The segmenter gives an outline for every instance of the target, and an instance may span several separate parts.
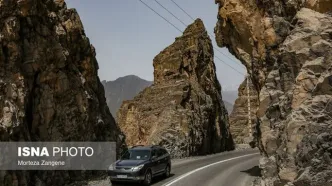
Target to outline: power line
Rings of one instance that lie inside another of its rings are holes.
[[[233,67],[225,62],[217,56],[215,54],[215,58],[216,58],[223,63],[237,72],[242,75],[245,76],[245,74],[244,74]]]
[[[237,62],[231,58],[223,52],[218,49],[217,48],[213,46],[214,49],[218,52],[232,61],[240,67],[243,68],[243,66],[242,66]],[[207,33],[211,36],[209,37],[214,37],[209,33]]]
[[[180,32],[182,33],[184,32],[169,21],[164,17],[161,15],[156,11],[144,2],[142,0],[138,0],[148,8],[158,15],[158,16],[162,18],[176,29]]]
[[[175,2],[172,0],[171,1],[180,9],[189,17],[194,21],[195,19],[182,8],[180,7],[182,6],[180,6]]]
[[[158,13],[158,12],[148,5],[141,0],[139,0],[139,1],[151,10],[160,17],[162,18],[176,29],[182,33],[184,32],[182,31],[172,23],[164,17]],[[239,71],[225,62],[217,56],[215,55],[216,58],[226,65],[231,68],[235,71],[242,75],[245,75]],[[172,15],[176,17],[173,13]],[[160,4],[159,2],[158,4]]]
[[[157,3],[165,10],[175,18],[179,21],[185,26],[187,27],[187,25],[180,19],[176,16],[170,11],[160,3],[156,0],[153,0]]]
[[[213,46],[213,47],[215,50],[229,59],[234,62],[242,68],[244,67],[240,65],[237,63],[239,62],[237,62],[233,59],[228,56],[228,55],[221,51],[217,48]],[[183,12],[194,21],[195,19],[186,11],[179,5],[173,0],[171,0],[178,8],[182,10],[182,12]],[[213,38],[214,37],[212,33],[211,35],[211,33],[207,31],[210,36],[211,37]]]
[[[235,65],[236,63],[239,67],[244,68],[243,66],[242,66],[237,62],[231,58],[226,54],[215,47],[213,46],[214,49],[218,52],[232,61],[235,62]],[[208,34],[212,37],[210,34],[210,33]]]
[[[252,129],[251,118],[250,97],[250,93],[249,86],[250,80],[248,76],[248,75],[246,76],[247,80],[247,94],[248,102],[248,122],[249,134],[251,138],[252,136]],[[193,20],[195,19],[182,8],[178,4],[173,1],[175,0],[170,0],[179,8],[187,15]],[[231,68],[235,71],[243,75],[245,75],[239,71],[226,63],[222,61],[219,57],[215,55],[215,57],[225,64]],[[237,64],[239,64],[236,62],[225,54],[217,49],[213,46],[214,49],[228,58],[233,61]],[[212,34],[210,34],[207,30],[207,33],[211,36],[209,37],[213,37]]]
[[[170,11],[160,3],[156,0],[155,0],[161,7],[169,13],[175,18],[179,21],[185,26],[187,26],[185,27],[189,26],[180,19],[176,16]],[[217,48],[213,46],[214,50],[218,51],[218,52],[226,57],[232,61],[236,62],[234,63],[238,65],[238,63],[231,58],[229,57],[224,53]],[[179,8],[193,20],[194,20],[194,18],[182,8],[182,7],[172,0],[171,1]],[[211,38],[212,37],[214,36],[207,31]],[[242,68],[243,68],[243,66],[239,66]]]

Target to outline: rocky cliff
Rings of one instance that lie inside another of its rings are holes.
[[[186,29],[181,37],[176,38],[175,42],[164,50],[154,58],[154,84],[143,91],[133,100],[124,102],[117,115],[119,124],[122,130],[126,135],[128,145],[145,144],[160,144],[167,148],[173,157],[183,157],[195,155],[205,154],[233,149],[233,142],[229,129],[227,112],[222,101],[221,91],[221,87],[217,79],[215,67],[213,60],[213,48],[202,21],[198,19]]]
[[[217,43],[221,46],[226,46],[247,68],[254,86],[258,93],[259,107],[256,113],[258,119],[256,127],[257,141],[263,156],[259,164],[263,170],[261,185],[270,186],[288,185],[303,186],[325,186],[332,185],[332,163],[331,159],[332,155],[332,112],[332,57],[331,43],[332,39],[332,18],[330,12],[332,8],[332,0],[289,0],[285,1],[277,0],[272,1],[252,0],[247,1],[237,0],[215,0],[219,5],[218,23],[215,30]]]
[[[230,115],[229,116],[230,130],[233,137],[235,143],[238,144],[248,144],[252,141],[252,137],[249,132],[251,129],[252,135],[254,131],[253,127],[256,122],[256,115],[255,115],[258,105],[257,92],[250,80],[249,83],[250,106],[251,127],[249,123],[248,102],[247,79],[245,79],[243,83],[240,86],[238,90],[238,97],[235,102],[233,109]]]
[[[109,82],[103,81],[102,83],[104,87],[105,91],[106,101],[112,115],[115,116],[123,101],[133,99],[140,92],[147,87],[153,84],[152,83],[152,82],[142,79],[134,75],[128,75],[130,76],[121,77],[113,81],[107,81]]]
[[[0,0],[0,137],[1,141],[118,141],[118,146],[122,144],[123,137],[107,107],[103,87],[97,75],[98,65],[95,57],[96,53],[94,48],[90,44],[89,40],[85,35],[83,27],[77,12],[73,9],[67,9],[63,0],[22,0],[16,1]],[[72,181],[71,174],[60,172],[14,172],[0,172],[0,183],[6,185],[33,185],[40,183],[51,185],[63,185]]]

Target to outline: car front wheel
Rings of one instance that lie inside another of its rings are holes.
[[[150,186],[152,181],[152,175],[151,171],[148,170],[145,175],[145,180],[144,178],[143,184],[146,186]]]
[[[169,165],[167,165],[165,169],[165,171],[164,175],[166,178],[170,177],[170,174],[171,170]]]

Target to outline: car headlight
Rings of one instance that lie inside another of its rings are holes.
[[[112,170],[111,171],[115,169],[114,164],[111,164],[108,169],[108,170]]]
[[[138,171],[144,167],[144,164],[137,166],[132,168],[132,171]]]

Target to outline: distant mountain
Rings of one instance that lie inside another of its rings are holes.
[[[234,90],[230,91],[222,91],[223,100],[228,102],[232,104],[234,104],[236,99],[238,98],[238,92],[237,90]]]
[[[152,85],[153,82],[142,79],[140,77],[133,75],[129,75],[127,76],[121,77],[113,81],[102,81],[102,83],[105,89],[105,93],[107,104],[114,118],[116,118],[116,114],[121,105],[123,101],[127,100],[131,100],[140,92],[144,89],[151,85]],[[225,105],[229,115],[230,113],[231,115],[235,101],[236,100],[238,96],[238,92],[236,91],[222,91],[223,100]]]
[[[116,113],[124,100],[130,100],[132,99],[141,91],[152,84],[152,82],[140,78],[134,75],[128,75],[130,76],[121,77],[113,81],[102,81],[102,83],[105,89],[105,93],[107,104],[114,118],[116,118]]]
[[[228,114],[231,114],[232,110],[233,110],[234,104],[230,103],[229,102],[224,100],[224,104],[228,112]]]
[[[231,114],[232,111],[235,103],[235,101],[238,97],[238,91],[222,91],[222,95],[224,103],[228,112],[228,114]]]

